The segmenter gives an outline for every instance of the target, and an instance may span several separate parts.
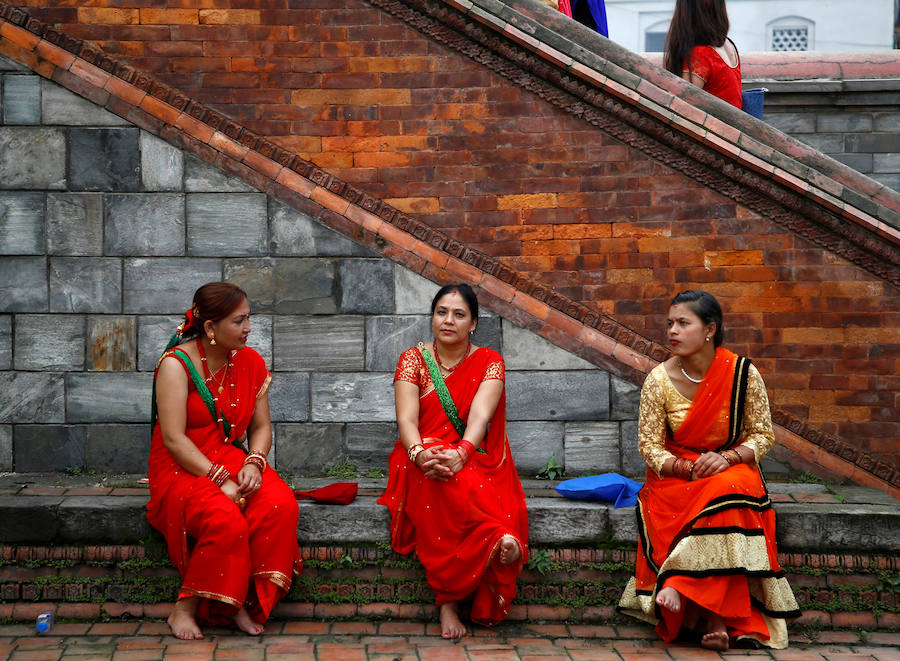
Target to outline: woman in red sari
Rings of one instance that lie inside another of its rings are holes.
[[[233,284],[213,281],[197,289],[192,306],[172,342],[159,361],[154,380],[154,422],[149,463],[150,500],[146,517],[166,538],[171,559],[183,578],[178,600],[168,621],[174,635],[182,639],[203,638],[200,624],[233,624],[250,635],[258,635],[276,603],[283,597],[301,566],[297,537],[298,507],[290,489],[265,462],[272,443],[267,388],[271,377],[260,354],[246,346],[250,312],[245,292]],[[235,445],[247,442],[249,455]]]
[[[724,0],[676,0],[674,12],[667,35],[664,52],[664,66],[671,72],[740,109],[742,105],[742,95],[740,58],[734,43],[728,38],[729,22]]]
[[[683,629],[698,632],[701,646],[716,650],[727,650],[732,639],[781,649],[787,646],[786,620],[800,615],[799,607],[778,563],[775,536],[775,515],[757,463],[775,442],[765,386],[756,368],[747,360],[721,347],[723,331],[721,309],[716,299],[706,292],[691,289],[673,298],[667,321],[672,356],[649,373],[642,389],[639,419],[639,449],[648,466],[637,506],[639,541],[635,575],[629,582],[619,604],[620,610],[657,625],[657,631],[666,642],[675,639]]]
[[[516,591],[516,581],[527,558],[528,522],[524,496],[506,438],[504,367],[503,358],[493,350],[472,345],[469,339],[478,321],[478,303],[472,288],[465,284],[442,287],[432,302],[432,327],[434,339],[405,351],[400,357],[395,375],[395,400],[400,438],[390,456],[388,486],[378,502],[390,509],[392,547],[403,555],[415,550],[437,599],[443,638],[459,638],[467,633],[459,615],[459,601],[471,600],[471,621],[492,625],[506,618]]]

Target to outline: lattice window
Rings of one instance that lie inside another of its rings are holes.
[[[813,21],[799,16],[785,16],[772,21],[767,26],[769,51],[809,51],[814,49],[814,31],[815,25]]]
[[[809,50],[809,30],[807,26],[801,27],[790,27],[774,28],[772,32],[772,51],[805,51]]]

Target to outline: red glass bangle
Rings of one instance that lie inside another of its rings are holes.
[[[457,447],[463,451],[464,455],[462,458],[465,464],[468,460],[476,450],[474,444],[467,440],[463,439],[459,443]]]

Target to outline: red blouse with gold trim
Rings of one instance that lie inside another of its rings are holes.
[[[516,590],[516,582],[528,554],[528,521],[524,495],[512,458],[506,434],[505,390],[489,424],[487,433],[479,446],[484,452],[473,452],[462,470],[445,482],[429,479],[421,469],[409,461],[405,447],[398,439],[389,458],[389,478],[387,488],[377,502],[388,507],[391,515],[391,539],[393,549],[399,553],[417,552],[438,604],[472,598],[471,620],[488,625],[503,620],[509,612]],[[425,446],[453,447],[461,439],[444,411],[418,348],[413,347],[401,355],[394,379],[416,384],[420,390],[418,430]],[[490,348],[477,348],[444,379],[462,421],[466,422],[477,391],[485,380],[505,378],[503,358]],[[505,534],[517,538],[522,554],[518,561],[503,565],[498,560],[500,540]]]

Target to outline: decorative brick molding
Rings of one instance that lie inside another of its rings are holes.
[[[653,365],[667,356],[666,349],[618,322],[564,296],[482,252],[368,194],[141,71],[34,18],[17,7],[0,2],[0,51],[35,71],[312,216],[324,224],[437,282],[465,280],[476,286],[487,307],[621,377],[638,384]],[[592,70],[512,24],[526,18],[517,12],[509,23],[466,2],[374,1],[381,6],[452,46],[634,147],[846,258],[896,287],[900,280],[897,211],[900,198],[890,190],[834,166],[831,172],[818,171],[788,155],[808,158],[810,153],[779,135],[769,136],[784,152],[756,139],[765,130],[720,108],[704,112],[705,99],[695,107],[668,92],[609,63]],[[830,472],[897,493],[900,483],[900,470],[877,461],[777,409],[772,414],[796,436],[796,445],[812,450],[807,454],[842,459],[825,467]],[[858,193],[839,179],[859,184]],[[630,87],[616,81],[616,76],[628,79]],[[715,116],[733,120],[731,126]]]
[[[103,615],[111,617],[165,617],[181,581],[176,570],[168,563],[164,548],[148,549],[138,546],[62,547],[26,547],[0,546],[0,600],[0,618],[33,619],[32,608],[53,609],[59,618],[92,619]],[[404,617],[422,619],[433,614],[433,596],[418,562],[382,549],[369,547],[301,546],[305,569],[276,611],[275,616],[325,619],[355,617],[379,618]],[[529,567],[523,571],[511,619],[569,620],[579,622],[611,620],[622,590],[633,570],[635,551],[620,549],[553,548],[532,550],[542,554],[540,571]],[[822,609],[825,619],[868,616],[866,626],[891,628],[898,619],[898,593],[886,588],[882,576],[895,574],[900,568],[897,558],[884,556],[781,553],[778,558],[804,611]]]
[[[154,558],[165,560],[167,556],[164,546],[155,550],[139,545],[41,546],[24,546],[1,544],[0,549],[0,560],[5,564],[21,564],[30,565],[51,564],[57,561],[67,561],[78,564],[114,564],[125,560]],[[855,554],[849,555],[793,552],[779,554],[779,562],[785,569],[799,569],[804,567],[824,570],[841,569],[860,572],[900,571],[900,556]],[[547,561],[555,563],[572,563],[582,565],[610,563],[634,563],[636,551],[625,549],[573,548],[547,548]],[[374,562],[383,551],[372,547],[336,546],[301,546],[301,555],[304,561],[337,562],[349,557],[353,562],[362,563]],[[392,554],[393,560],[408,559],[407,556],[396,556]]]

